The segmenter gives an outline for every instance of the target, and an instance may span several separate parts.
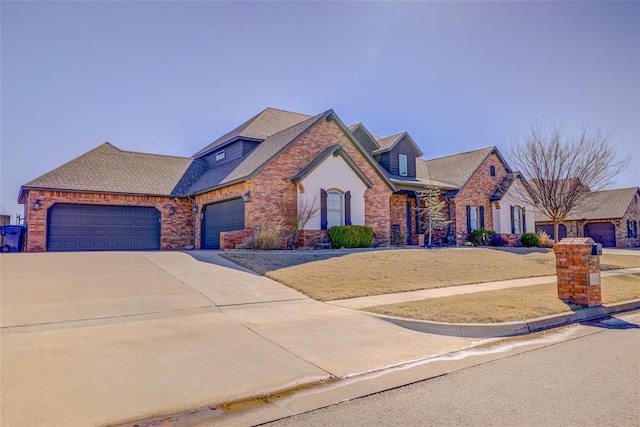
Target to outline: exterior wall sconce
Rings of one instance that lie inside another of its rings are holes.
[[[168,209],[168,213],[169,215],[173,215],[175,213],[175,209],[173,205],[171,204],[169,204]]]
[[[39,210],[41,207],[41,203],[40,199],[36,199],[35,204],[34,202],[33,209],[35,210]]]
[[[250,191],[246,191],[242,196],[243,203],[244,202],[250,202]]]
[[[195,203],[192,208],[192,212],[195,213],[198,211],[198,205],[199,204]]]

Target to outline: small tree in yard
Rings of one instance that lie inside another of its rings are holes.
[[[422,220],[427,226],[427,232],[428,236],[427,243],[428,248],[432,246],[432,242],[433,230],[442,229],[451,221],[448,222],[443,212],[446,202],[441,198],[441,188],[436,186],[429,186],[418,193],[421,201],[422,206],[416,208],[421,214]]]
[[[563,128],[555,125],[549,128],[536,124],[523,136],[517,137],[512,144],[509,153],[510,163],[529,180],[527,191],[520,195],[523,201],[534,204],[554,222],[554,241],[557,242],[559,225],[570,213],[578,213],[592,191],[598,191],[611,185],[616,175],[628,165],[628,160],[617,160],[615,150],[609,142],[612,133],[599,130],[591,132],[585,127],[577,137],[566,137]]]
[[[299,238],[301,232],[312,218],[316,216],[320,210],[320,206],[317,200],[306,197],[299,199],[296,210],[291,209],[281,203],[279,207],[283,218],[284,230],[286,234],[290,249],[295,249],[297,246]]]

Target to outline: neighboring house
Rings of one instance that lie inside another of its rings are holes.
[[[514,240],[519,234],[533,228],[533,212],[530,206],[519,204],[515,195],[522,183],[519,175],[513,173],[495,147],[424,161],[419,147],[406,132],[383,138],[371,135],[361,123],[347,128],[332,110],[313,116],[268,108],[235,129],[219,138],[190,157],[176,157],[123,151],[107,142],[21,187],[19,198],[25,209],[28,251],[110,250],[203,248],[208,249],[229,249],[252,237],[262,226],[295,215],[300,203],[316,204],[320,209],[301,233],[300,244],[309,244],[325,238],[327,229],[335,225],[365,225],[373,228],[380,244],[389,244],[393,230],[406,234],[406,243],[415,244],[424,228],[416,209],[420,205],[419,190],[430,184],[439,187],[448,203],[446,214],[452,221],[441,242],[462,244],[470,230],[478,228],[494,229]]]
[[[638,235],[640,224],[640,187],[607,190],[592,192],[588,198],[571,212],[559,225],[559,239],[567,237],[589,237],[606,247],[640,247],[640,239]],[[554,237],[553,223],[549,217],[539,210],[536,214],[536,230],[544,230],[550,237]]]

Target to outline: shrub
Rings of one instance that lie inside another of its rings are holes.
[[[527,247],[536,247],[540,246],[540,242],[536,234],[532,233],[525,233],[521,235],[520,240],[522,244],[522,246]]]
[[[540,229],[539,229],[536,235],[537,235],[539,242],[540,247],[549,248],[553,247],[554,242],[553,241],[550,237],[544,230]]]
[[[370,247],[373,240],[374,234],[373,229],[369,227],[356,225],[348,225],[344,226],[337,226],[331,227],[328,231],[328,236],[333,248],[359,248]]]
[[[281,242],[281,224],[278,222],[267,222],[262,226],[256,227],[254,236],[248,239],[241,244],[236,246],[237,249],[270,250],[279,249],[282,247]]]
[[[467,239],[473,246],[487,245],[490,239],[496,233],[492,230],[487,230],[483,228],[473,230],[468,236]]]
[[[498,247],[507,246],[509,243],[509,241],[500,235],[498,234],[492,234],[487,245],[492,246]]]

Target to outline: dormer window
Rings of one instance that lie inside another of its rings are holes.
[[[216,162],[220,161],[225,159],[226,155],[225,149],[216,153]]]
[[[495,176],[496,176],[495,166],[490,166],[490,176],[494,177]]]
[[[401,154],[399,154],[399,175],[402,176],[407,176],[408,174],[408,166],[407,155]]]

